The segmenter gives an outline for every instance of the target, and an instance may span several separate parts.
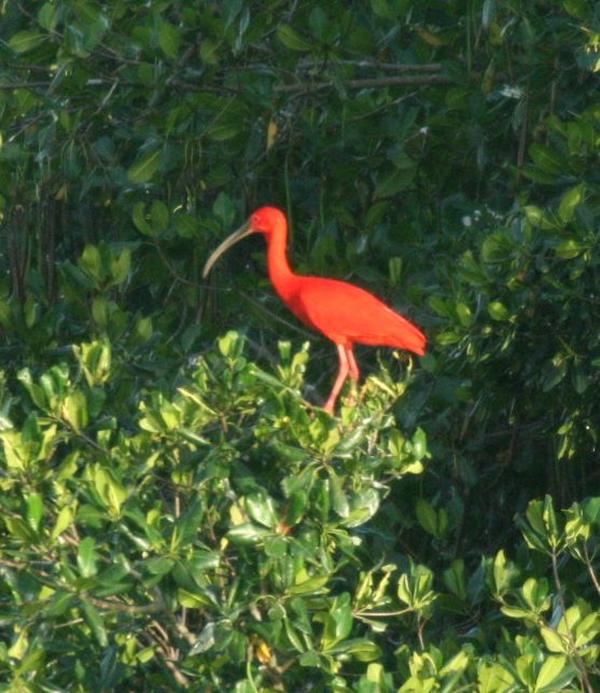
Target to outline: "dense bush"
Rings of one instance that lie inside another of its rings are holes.
[[[0,434],[0,678],[5,690],[155,690],[524,691],[594,690],[600,687],[600,491],[598,463],[600,353],[599,260],[600,15],[591,1],[313,2],[26,2],[4,4],[0,26],[0,208],[2,219]],[[355,405],[345,402],[335,420],[317,408],[336,368],[334,348],[293,321],[267,286],[260,242],[247,240],[223,262],[212,285],[203,285],[199,272],[210,249],[254,207],[267,202],[286,208],[291,221],[296,268],[346,278],[375,290],[425,328],[431,347],[420,363],[369,348],[358,352],[367,375]]]

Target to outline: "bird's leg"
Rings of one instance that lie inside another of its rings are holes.
[[[327,401],[323,408],[327,412],[333,416],[336,401],[338,396],[350,370],[349,362],[347,352],[344,346],[338,344],[337,346],[339,358],[339,371],[331,392]]]
[[[356,393],[357,389],[357,385],[360,375],[360,371],[355,358],[352,345],[345,347],[345,350],[349,365],[349,372],[348,374],[352,381],[351,393],[348,399],[348,404],[355,405],[357,401],[357,397]]]
[[[360,375],[360,371],[354,356],[352,345],[346,348],[346,353],[349,365],[349,377],[356,382],[358,382]]]

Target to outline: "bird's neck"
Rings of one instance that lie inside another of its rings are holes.
[[[267,260],[269,276],[270,280],[280,297],[285,301],[293,290],[297,276],[292,270],[287,259],[287,248],[288,232],[285,218],[282,218],[277,224],[267,240],[268,245],[267,254]]]

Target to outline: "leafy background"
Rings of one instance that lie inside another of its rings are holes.
[[[599,269],[600,13],[596,3],[581,0],[301,2],[106,2],[25,0],[2,5],[0,28],[0,209],[2,216],[0,458],[0,672],[5,690],[127,690],[592,691],[600,686],[598,399],[600,364]],[[425,328],[431,348],[418,364],[385,350],[358,350],[366,377],[356,407],[343,405],[336,421],[318,409],[337,369],[333,348],[292,319],[267,285],[261,240],[248,239],[225,257],[208,285],[199,276],[208,252],[251,211],[265,202],[287,209],[297,270],[347,279],[371,289]]]

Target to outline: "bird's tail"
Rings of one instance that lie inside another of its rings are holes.
[[[398,337],[395,347],[410,351],[420,356],[425,354],[427,339],[421,330],[408,320],[400,316],[397,317],[402,321],[401,328],[398,332]]]

